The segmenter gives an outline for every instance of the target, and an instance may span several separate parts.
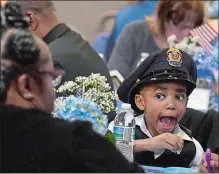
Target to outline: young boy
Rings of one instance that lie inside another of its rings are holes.
[[[118,90],[118,96],[123,102],[130,103],[134,111],[140,114],[139,116],[135,117],[136,122],[136,126],[134,146],[134,161],[144,165],[166,167],[187,167],[198,168],[202,160],[203,150],[200,144],[192,136],[192,132],[180,125],[178,123],[183,116],[186,110],[188,98],[196,86],[197,74],[196,66],[192,58],[186,53],[175,48],[164,49],[154,53],[147,58],[143,63],[124,80]]]

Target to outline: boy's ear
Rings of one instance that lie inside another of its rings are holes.
[[[142,111],[146,110],[145,109],[145,103],[143,98],[140,94],[136,94],[135,97],[135,103],[138,108]]]

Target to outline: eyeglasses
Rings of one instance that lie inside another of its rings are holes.
[[[0,63],[1,65],[10,67],[11,66],[16,67],[20,74],[24,73],[28,73],[36,77],[37,77],[36,73],[43,75],[47,74],[51,76],[52,78],[52,83],[54,88],[60,85],[64,78],[65,72],[64,70],[58,69],[42,71],[38,70],[34,67],[30,68],[30,67],[28,68],[22,67],[16,63],[10,60],[1,59]]]
[[[40,74],[47,74],[51,76],[52,78],[52,83],[54,88],[60,85],[64,79],[65,71],[60,69],[53,69],[55,70],[41,71],[36,71]]]

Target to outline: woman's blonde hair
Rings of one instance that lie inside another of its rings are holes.
[[[149,17],[146,17],[146,21],[149,25],[151,31],[156,35],[161,36],[159,35],[164,35],[166,31],[166,24],[170,22],[170,21],[175,25],[179,24],[188,15],[188,11],[195,12],[196,16],[196,20],[194,21],[195,25],[196,28],[204,23],[205,13],[205,5],[203,1],[202,0],[194,1],[187,1],[181,0],[183,1],[169,0],[162,0],[164,1],[159,1],[156,7],[154,15]]]

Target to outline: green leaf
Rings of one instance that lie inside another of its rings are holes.
[[[114,135],[109,129],[105,135],[105,138],[110,141],[114,144],[116,143],[116,140]]]

